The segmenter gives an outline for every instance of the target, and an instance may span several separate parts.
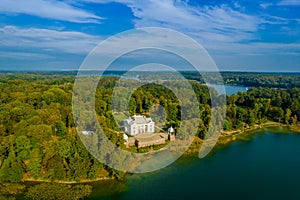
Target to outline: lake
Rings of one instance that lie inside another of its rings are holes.
[[[99,183],[95,183],[93,192],[89,199],[118,199],[122,200],[143,199],[236,199],[300,199],[299,181],[300,179],[300,134],[293,134],[285,128],[280,127],[278,128],[266,128],[255,132],[255,134],[249,134],[242,140],[236,141],[225,147],[215,149],[211,155],[203,159],[199,159],[196,157],[182,158],[177,161],[168,167],[153,173],[128,175],[126,181],[122,182],[114,181],[110,181]]]
[[[225,91],[228,96],[229,96],[233,94],[237,94],[239,92],[247,92],[248,88],[243,86],[226,85],[225,85],[224,84]],[[210,86],[217,90],[219,95],[224,94],[224,92],[222,92],[222,87],[224,86],[220,85],[211,84],[208,86]]]

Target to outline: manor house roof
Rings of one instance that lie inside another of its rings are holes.
[[[139,115],[135,115],[133,116],[128,119],[127,118],[127,123],[131,125],[134,124],[149,124],[147,123],[152,122],[152,119],[150,118],[144,117],[146,116]]]

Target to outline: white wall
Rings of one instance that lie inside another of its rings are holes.
[[[147,132],[154,133],[155,131],[155,123],[153,122],[151,122],[147,124],[147,128],[146,129],[145,125],[134,125],[136,124],[130,125],[126,122],[124,124],[126,134],[127,132],[128,134],[129,135],[134,136],[141,132]]]

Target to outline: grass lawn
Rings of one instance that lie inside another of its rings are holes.
[[[120,123],[121,122],[122,122],[129,117],[127,117],[127,116],[121,113],[117,113],[119,114],[114,114],[114,117],[116,121]]]

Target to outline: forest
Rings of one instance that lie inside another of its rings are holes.
[[[0,183],[17,183],[30,180],[53,181],[75,181],[98,180],[102,178],[110,178],[123,179],[125,174],[103,165],[88,152],[82,143],[75,128],[72,110],[72,96],[75,77],[71,75],[58,74],[19,73],[13,74],[1,73],[0,78]],[[241,92],[227,97],[227,110],[224,127],[225,131],[241,129],[264,123],[268,121],[272,121],[287,125],[296,125],[300,118],[300,88],[291,86],[298,86],[299,76],[296,81],[291,82],[295,76],[289,75],[291,79],[272,74],[274,82],[268,82],[274,87],[254,87],[245,92]],[[134,92],[130,100],[128,113],[133,114],[148,114],[153,105],[162,105],[166,111],[166,122],[167,126],[171,125],[177,128],[180,123],[181,105],[171,91],[156,84],[147,84]],[[118,77],[105,77],[99,82],[96,93],[96,111],[98,120],[110,140],[117,145],[124,148],[124,142],[122,134],[117,134],[121,131],[114,117],[110,98]],[[207,86],[191,79],[190,83],[197,96],[200,111],[201,120],[199,124],[197,137],[204,138],[209,124],[211,112],[210,105],[211,101]],[[245,82],[248,75],[241,76],[237,82],[235,75],[230,78],[226,74],[224,82],[238,84],[244,81],[245,85],[250,84]],[[269,86],[262,80],[270,80],[269,76],[262,78],[258,77],[259,86]],[[287,83],[286,88],[279,88],[276,79]],[[124,101],[124,97],[120,96],[120,101]],[[82,189],[89,190],[87,187]]]
[[[248,87],[259,87],[282,88],[291,89],[300,87],[300,73],[274,73],[244,72],[219,72],[222,76],[224,84],[232,85],[236,85]],[[202,76],[197,76],[197,74],[193,72],[183,72],[183,75],[188,79],[192,80],[196,80],[202,83],[204,83]],[[216,79],[214,78],[216,73],[210,72],[204,72],[203,75],[207,77],[210,77],[210,81],[214,82]],[[214,84],[221,84],[223,83],[217,82]]]
[[[300,87],[300,73],[282,73],[260,72],[220,72],[223,79],[221,83],[216,77],[217,73],[215,72],[202,72],[200,77],[198,73],[192,71],[179,71],[186,79],[190,80],[194,80],[201,83],[204,83],[202,76],[210,77],[209,78],[210,81],[215,84],[221,84],[236,85],[248,87],[259,87],[280,88],[291,89]],[[13,80],[15,78],[25,80],[52,80],[59,81],[74,80],[74,78],[78,72],[76,71],[68,71],[32,72],[18,72],[20,73],[12,72],[8,72],[3,71],[1,76],[5,76],[5,79],[9,79]],[[111,75],[114,76],[121,76],[127,72],[123,71],[106,71],[102,73],[107,76]],[[140,76],[152,77],[148,73],[140,71],[132,74]],[[99,74],[103,72],[97,71],[87,71],[86,74]],[[159,75],[164,74],[168,76],[168,72],[160,72]],[[56,79],[60,77],[64,79]],[[23,75],[26,74],[26,76]]]

